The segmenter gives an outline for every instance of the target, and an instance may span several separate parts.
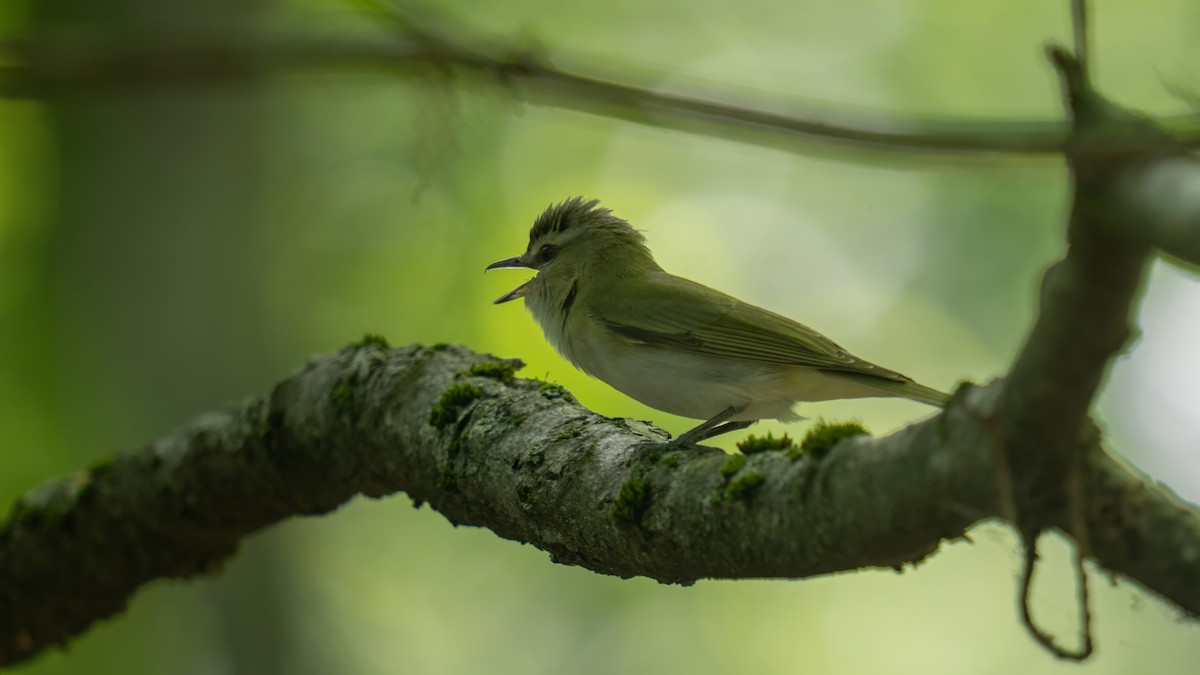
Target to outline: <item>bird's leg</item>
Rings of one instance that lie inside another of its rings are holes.
[[[701,440],[706,440],[717,436],[747,428],[753,425],[758,420],[747,420],[749,421],[728,422],[712,429],[707,432]]]
[[[728,420],[744,410],[746,406],[730,406],[713,417],[670,441],[650,444],[643,447],[648,450],[653,449],[663,451],[693,446],[702,441],[718,435],[745,428],[751,425],[754,421],[747,421],[729,422]]]

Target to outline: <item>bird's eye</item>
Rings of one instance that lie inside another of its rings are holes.
[[[544,244],[539,251],[539,259],[543,262],[549,262],[555,257],[558,251],[557,247],[552,244]]]

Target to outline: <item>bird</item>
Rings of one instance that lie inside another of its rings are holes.
[[[794,410],[796,403],[872,397],[901,397],[942,408],[949,395],[855,356],[812,328],[693,281],[668,273],[657,264],[641,233],[596,200],[576,196],[551,205],[534,221],[524,253],[488,265],[485,270],[520,268],[534,269],[538,274],[493,302],[500,305],[520,298],[553,347],[574,366],[651,408],[704,422],[660,446],[669,449],[689,447],[724,433],[746,428],[762,418],[790,422],[803,419]]]

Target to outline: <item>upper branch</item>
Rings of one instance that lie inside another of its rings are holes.
[[[261,39],[250,42],[219,41],[119,42],[60,41],[50,38],[9,42],[0,48],[8,65],[0,66],[0,97],[58,97],[78,94],[92,88],[139,86],[167,82],[226,82],[259,78],[290,70],[333,69],[377,70],[428,76],[431,68],[479,75],[510,87],[513,94],[531,102],[617,118],[634,123],[731,139],[777,149],[799,143],[808,148],[815,141],[879,151],[962,155],[1048,155],[1062,153],[1069,126],[1061,120],[970,119],[931,119],[833,109],[779,113],[762,106],[729,103],[746,95],[717,91],[689,94],[665,91],[656,84],[662,74],[621,81],[555,65],[538,51],[475,36],[452,40],[444,36],[468,34],[462,26],[437,30],[405,20],[392,38]],[[1176,129],[1181,144],[1200,148],[1200,115],[1184,114],[1161,118],[1161,122]],[[611,65],[609,72],[634,73],[637,68]]]
[[[1173,153],[1132,167],[1114,182],[1113,190],[1117,206],[1116,217],[1131,227],[1133,236],[1144,245],[1151,245],[1177,260],[1189,263],[1193,269],[1200,269],[1200,157],[1194,154]]]

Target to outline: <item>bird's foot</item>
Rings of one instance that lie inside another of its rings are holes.
[[[737,422],[729,422],[708,428],[696,428],[668,441],[654,441],[641,444],[637,447],[635,458],[639,458],[648,454],[660,454],[671,451],[690,449],[696,447],[704,441],[719,435],[747,428],[755,422],[752,421],[741,421]]]

